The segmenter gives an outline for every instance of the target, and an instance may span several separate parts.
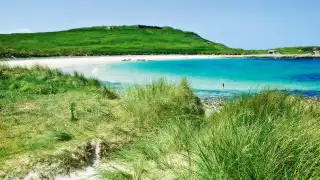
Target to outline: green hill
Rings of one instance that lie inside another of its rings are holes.
[[[4,34],[0,35],[0,57],[9,57],[13,56],[18,57],[56,56],[77,55],[110,55],[133,54],[219,54],[242,54],[243,50],[230,48],[224,45],[209,41],[192,32],[187,32],[169,27],[144,26],[138,25],[136,26],[104,26],[87,28],[73,29],[65,31],[38,33],[12,34]]]
[[[251,54],[267,54],[267,50],[247,50],[231,48],[219,43],[212,42],[203,38],[197,34],[192,32],[188,32],[168,27],[136,25],[137,26],[101,26],[73,29],[64,31],[52,32],[30,33],[8,34],[0,34],[0,58],[11,57],[37,57],[60,56],[92,56],[101,55],[148,54],[223,54],[228,55]],[[307,54],[320,49],[320,47],[311,46],[305,47],[296,47],[276,48],[282,54]]]

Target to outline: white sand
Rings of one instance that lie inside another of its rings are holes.
[[[146,55],[132,56],[126,55],[128,56],[109,56],[87,57],[55,57],[27,59],[12,60],[8,61],[2,62],[11,66],[23,66],[30,67],[35,65],[39,65],[46,66],[52,68],[59,68],[79,66],[94,65],[106,65],[118,63],[125,59],[132,59],[129,61],[135,61],[140,60],[142,59],[147,61],[150,60],[154,61],[155,60],[168,60],[191,59],[200,59],[217,58],[217,56],[203,55]]]
[[[307,57],[320,58],[319,56],[307,54],[301,55],[296,54],[286,55],[268,55],[260,54],[258,55],[134,55],[112,56],[93,56],[71,57],[54,57],[42,58],[22,59],[12,60],[8,61],[0,62],[0,64],[3,63],[7,64],[11,66],[23,66],[30,67],[35,65],[39,65],[46,66],[52,68],[59,68],[72,67],[92,65],[98,65],[98,66],[118,63],[125,59],[130,59],[130,61],[135,61],[143,59],[147,61],[149,60],[153,61],[164,60],[177,60],[182,59],[180,60],[197,59],[206,59],[229,58],[292,58]]]
[[[229,58],[269,58],[304,57],[319,57],[314,55],[125,55],[121,56],[93,56],[85,57],[87,56],[81,57],[54,57],[42,58],[22,59],[12,60],[3,62],[11,66],[24,66],[28,67],[36,65],[40,65],[45,66],[52,68],[58,68],[71,67],[93,65],[106,65],[118,63],[125,59],[129,59],[132,61],[136,61],[140,59],[147,60],[153,60],[151,61],[160,60],[177,60],[181,59],[185,60],[192,59],[206,59]]]

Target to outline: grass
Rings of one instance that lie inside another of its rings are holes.
[[[157,28],[153,27],[121,26],[95,26],[97,27],[82,28],[53,32],[10,34],[0,34],[0,58],[23,57],[39,57],[62,56],[87,56],[136,54],[140,55],[145,54],[221,54],[231,55],[252,54],[267,54],[267,50],[248,50],[232,48],[226,46],[222,44],[209,41],[192,32],[188,32],[168,27]],[[277,48],[281,54],[306,54],[311,53],[320,47],[308,46],[306,47],[299,47]]]
[[[320,49],[320,47],[318,46],[301,46],[297,47],[291,47],[277,48],[278,51],[282,54],[310,54],[308,53],[313,54],[314,52],[315,51],[319,51]]]
[[[39,66],[36,66],[32,68],[27,70],[24,68],[18,67],[13,70],[9,67],[5,66],[0,66],[0,70],[1,76],[2,81],[0,85],[0,90],[15,91],[20,93],[35,94],[39,94],[43,95],[54,94],[65,92],[76,89],[87,88],[97,88],[101,87],[100,83],[94,79],[89,79],[85,78],[82,74],[75,72],[73,76],[64,74],[58,70],[52,70],[48,68],[44,68]]]
[[[129,174],[128,174],[121,172],[107,172],[103,174],[102,173],[102,177],[110,180],[128,180],[132,179],[132,176]]]
[[[301,98],[292,96],[279,92],[264,92],[251,98],[245,97],[235,102],[230,103],[225,106],[220,113],[211,117],[212,127],[207,131],[206,136],[198,145],[199,149],[198,172],[203,179],[298,179],[315,179],[320,176],[320,157],[318,156],[320,149],[320,138],[318,129],[320,125],[320,113],[319,104],[311,105]]]
[[[61,141],[69,141],[73,139],[74,137],[71,133],[67,132],[58,132],[54,135],[56,139],[56,140]]]
[[[21,172],[25,173],[34,168],[33,160],[38,164],[53,164],[60,162],[58,167],[59,173],[63,167],[71,171],[70,167],[81,168],[89,158],[85,156],[86,151],[93,151],[85,144],[95,139],[114,141],[121,145],[114,151],[102,152],[109,155],[102,163],[112,163],[121,169],[112,171],[102,170],[101,177],[108,179],[317,179],[320,175],[320,103],[277,91],[266,91],[255,95],[243,96],[235,100],[225,103],[220,112],[209,116],[205,116],[203,107],[199,99],[194,93],[185,79],[178,84],[172,84],[164,79],[159,80],[145,86],[133,86],[121,95],[115,94],[112,89],[101,86],[99,82],[93,79],[88,79],[77,73],[72,74],[64,74],[59,71],[40,67],[29,69],[19,67],[13,68],[1,66],[0,103],[0,172],[2,176],[11,172],[15,173]],[[84,144],[79,151],[64,151],[78,146]],[[31,88],[25,88],[27,83]],[[49,169],[43,168],[49,173]]]
[[[226,103],[220,112],[209,117],[204,117],[200,115],[188,116],[173,115],[163,124],[153,124],[154,130],[147,136],[142,138],[137,142],[115,153],[112,158],[129,166],[133,169],[132,174],[137,179],[144,177],[151,179],[201,179],[317,179],[320,175],[320,134],[319,130],[320,122],[320,108],[319,103],[311,104],[301,97],[294,97],[283,92],[273,91],[267,91],[253,96],[244,96],[237,100]]]
[[[202,38],[197,34],[167,27],[161,28],[162,29],[149,27],[143,28],[139,28],[135,26],[115,26],[111,27],[99,26],[101,27],[82,28],[56,32],[37,33],[0,35],[0,57],[36,57],[59,56],[67,56],[71,55],[75,56],[94,55],[110,55],[133,54],[210,54],[214,53],[219,54],[240,54],[244,51],[240,49],[233,49],[218,43],[211,42]]]
[[[23,161],[22,157],[29,156],[45,156],[49,153],[54,152],[61,148],[68,147],[76,147],[79,142],[84,142],[96,138],[103,138],[107,137],[111,139],[118,133],[112,133],[111,129],[117,128],[118,121],[112,121],[116,118],[110,109],[118,103],[108,97],[118,97],[111,89],[107,91],[97,80],[84,78],[83,75],[76,73],[72,74],[64,74],[59,71],[41,67],[36,67],[29,69],[18,67],[12,68],[5,66],[0,66],[1,79],[0,86],[0,159],[0,175],[6,170],[15,168],[17,162]],[[72,102],[76,102],[76,106],[70,112],[70,106]],[[76,121],[69,119],[73,115]],[[20,162],[22,167],[24,162]]]
[[[156,81],[151,84],[144,87],[134,87],[131,89],[129,89],[122,99],[124,109],[135,117],[137,117],[136,121],[143,127],[152,128],[156,125],[154,124],[159,125],[167,121],[171,121],[171,117],[175,118],[175,117],[179,116],[183,117],[188,116],[199,116],[204,114],[203,108],[199,98],[195,96],[193,92],[188,84],[186,80],[182,80],[178,86],[171,84],[164,79],[159,79],[161,80]]]

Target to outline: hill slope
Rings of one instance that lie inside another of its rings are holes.
[[[251,54],[267,54],[267,50],[247,50],[231,48],[224,45],[207,40],[192,32],[188,32],[168,27],[163,27],[138,25],[136,26],[98,26],[94,27],[73,29],[64,31],[35,33],[7,34],[0,34],[0,58],[9,57],[36,57],[59,56],[83,56],[87,55],[91,56],[100,55],[147,54],[224,54],[228,55]],[[276,48],[282,54],[305,54],[312,53],[316,50],[320,51],[320,47],[312,46],[307,46],[303,47],[296,47]]]
[[[87,28],[74,29],[65,31],[40,33],[18,34],[4,34],[0,35],[0,57],[9,57],[13,56],[18,57],[54,56],[77,55],[106,55],[129,54],[210,54],[240,54],[242,50],[230,48],[221,44],[211,42],[202,38],[197,34],[167,27],[138,26],[116,26],[108,27],[104,26]]]

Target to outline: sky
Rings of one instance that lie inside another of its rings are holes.
[[[0,34],[9,33],[38,32],[64,30],[74,28],[104,25],[134,25],[138,24],[164,26],[169,26],[188,31],[192,31],[209,40],[221,43],[234,48],[255,49],[266,49],[280,47],[314,45],[320,45],[320,0],[0,0]]]

